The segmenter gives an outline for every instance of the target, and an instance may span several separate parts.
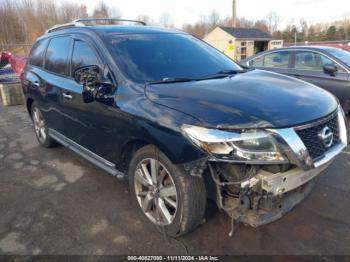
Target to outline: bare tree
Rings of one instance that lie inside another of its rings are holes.
[[[238,26],[244,28],[250,28],[254,26],[254,21],[243,18],[239,18],[237,22]]]
[[[217,11],[213,10],[212,11],[207,18],[209,27],[210,31],[211,30],[218,26],[220,23],[221,25],[221,19],[220,15]]]
[[[138,15],[136,19],[136,20],[145,22],[148,25],[155,25],[156,23],[150,16],[141,14],[142,15]]]
[[[170,13],[164,12],[159,19],[159,22],[162,26],[167,27],[174,27],[173,21],[171,17]]]
[[[281,21],[281,17],[275,12],[270,12],[267,16],[267,21],[268,31],[272,34],[276,31],[277,31],[278,26]]]
[[[24,29],[23,24],[20,20],[18,15],[16,5],[9,0],[2,0],[0,3],[0,43],[4,44],[8,44],[12,42],[18,43],[25,42],[25,36],[23,33]]]
[[[109,13],[108,6],[103,1],[99,1],[97,5],[95,7],[93,11],[93,12],[92,16],[96,18],[104,18],[109,17]]]

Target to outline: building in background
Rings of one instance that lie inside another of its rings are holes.
[[[236,61],[240,61],[249,57],[259,52],[283,47],[283,40],[273,40],[270,34],[258,29],[254,28],[236,28],[237,20],[237,0],[232,0],[232,14],[231,27],[227,27],[219,26],[209,33],[203,40],[220,51],[224,53],[232,59]]]
[[[253,28],[246,28],[226,27],[218,26],[203,39],[203,40],[220,51],[224,53],[232,59],[236,61],[240,61],[249,57],[259,52],[283,47],[283,40],[273,40],[271,35],[261,30]]]

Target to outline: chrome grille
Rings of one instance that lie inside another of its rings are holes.
[[[337,114],[335,114],[323,120],[319,121],[314,125],[312,124],[309,126],[298,128],[296,128],[296,132],[302,140],[308,151],[313,160],[314,160],[320,157],[327,151],[332,147],[340,142],[339,133],[339,128]],[[318,135],[327,126],[333,133],[333,141],[332,145],[328,148],[325,147],[323,141]]]

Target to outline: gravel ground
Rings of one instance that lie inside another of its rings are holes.
[[[63,147],[45,149],[38,146],[29,118],[23,106],[5,107],[0,106],[0,254],[184,254],[188,253],[195,254],[296,254],[350,254],[350,153],[348,149],[339,156],[327,171],[322,174],[312,194],[289,214],[276,222],[255,229],[241,225],[232,239],[228,237],[230,222],[227,215],[212,208],[208,209],[206,220],[196,231],[184,237],[176,239],[168,239],[155,231],[141,219],[131,200],[126,182],[122,182],[93,166]]]

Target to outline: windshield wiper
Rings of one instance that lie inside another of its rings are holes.
[[[200,80],[214,79],[218,78],[222,78],[235,75],[235,74],[247,72],[246,70],[236,70],[230,69],[228,70],[222,70],[217,72],[213,74],[207,75],[200,78]]]
[[[234,70],[230,69],[228,70],[222,70],[216,73],[217,75],[222,74],[231,75],[239,73],[244,70]]]
[[[185,82],[196,81],[199,79],[193,78],[170,78],[166,77],[161,80],[151,81],[146,84],[155,84],[170,83]]]
[[[161,80],[159,80],[147,82],[147,84],[158,84],[171,83],[186,82],[199,81],[226,77],[240,73],[243,73],[248,71],[246,70],[235,70],[229,69],[231,70],[222,70],[218,72],[213,74],[207,75],[200,77],[193,78],[181,77],[176,77],[174,78],[170,77],[166,77]]]

